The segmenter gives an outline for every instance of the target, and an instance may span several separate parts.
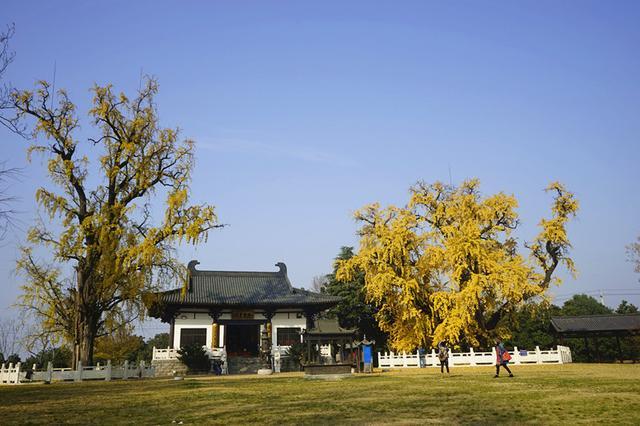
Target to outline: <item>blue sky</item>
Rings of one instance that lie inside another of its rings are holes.
[[[29,2],[5,0],[0,24],[15,22],[17,32],[11,44],[17,55],[6,77],[18,88],[31,88],[36,79],[52,79],[56,67],[56,87],[66,87],[84,119],[91,97],[88,89],[95,83],[112,83],[129,94],[138,87],[141,72],[159,78],[158,105],[163,126],[180,126],[183,136],[197,140],[197,159],[192,188],[194,201],[216,204],[221,221],[231,226],[212,232],[206,244],[179,249],[181,260],[200,259],[202,269],[276,270],[275,262],[286,261],[294,286],[309,286],[314,276],[329,272],[340,246],[357,244],[352,211],[369,202],[404,204],[409,186],[419,179],[459,182],[468,177],[480,177],[486,194],[502,190],[518,196],[523,227],[518,234],[522,241],[534,237],[538,220],[549,212],[549,199],[542,190],[551,180],[560,180],[576,193],[583,207],[570,229],[579,276],[574,280],[568,276],[556,295],[604,290],[608,293],[635,293],[623,297],[640,306],[640,285],[624,250],[640,233],[639,161],[640,157],[640,25],[640,2],[539,1],[533,2],[287,2],[283,1],[171,2]],[[20,281],[12,272],[25,226],[38,215],[32,193],[45,178],[42,160],[26,163],[25,143],[1,129],[2,156],[10,165],[24,168],[24,179],[12,189],[21,199],[18,205],[23,229],[15,230],[0,248],[1,307],[8,307],[16,298]],[[79,138],[91,136],[94,129],[85,121]],[[605,302],[615,306],[623,296],[606,295]]]

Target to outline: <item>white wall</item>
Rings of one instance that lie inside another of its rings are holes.
[[[306,330],[306,319],[303,315],[301,318],[297,318],[296,313],[277,313],[272,320],[272,345],[275,349],[277,346],[277,328],[284,328],[297,327]]]
[[[175,319],[174,328],[174,335],[173,348],[179,348],[181,331],[184,328],[201,328],[206,329],[206,343],[208,347],[211,343],[212,335],[212,326],[213,321],[209,314],[204,312],[194,313],[190,312],[178,314]],[[272,343],[273,347],[277,347],[277,328],[285,328],[294,327],[301,328],[302,330],[306,329],[306,319],[303,314],[299,319],[296,312],[277,312],[272,319]],[[225,327],[222,324],[219,328],[220,342],[224,342]],[[231,313],[226,313],[221,315],[220,319],[227,320],[231,319]],[[255,318],[263,319],[261,311],[256,311]]]
[[[209,346],[212,338],[212,318],[206,313],[183,313],[185,314],[180,314],[175,318],[174,329],[174,337],[173,348],[180,348],[180,341],[181,329],[186,328],[203,328],[207,330],[206,344]]]

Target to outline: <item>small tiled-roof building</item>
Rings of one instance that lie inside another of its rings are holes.
[[[609,314],[605,315],[564,316],[551,317],[551,325],[554,332],[565,337],[606,336],[615,336],[640,335],[640,314]]]
[[[584,338],[584,345],[588,358],[592,360],[592,355],[589,346],[589,338],[594,342],[596,359],[601,360],[598,339],[604,337],[615,337],[619,358],[622,362],[624,358],[622,348],[620,342],[620,338],[624,338],[630,336],[640,336],[640,314],[607,314],[603,315],[563,316],[555,316],[551,318],[551,331],[562,340],[565,338]]]
[[[188,265],[188,281],[185,288],[178,288],[158,293],[156,305],[151,314],[170,324],[170,344],[173,349],[192,344],[199,344],[215,350],[223,349],[228,357],[255,357],[265,350],[265,337],[272,353],[283,350],[301,339],[301,333],[315,326],[315,321],[319,313],[337,304],[340,298],[293,287],[287,275],[287,269],[284,263],[277,263],[278,272],[224,271],[209,271],[196,269],[197,261],[191,261]]]

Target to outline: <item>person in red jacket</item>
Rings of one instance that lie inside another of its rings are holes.
[[[495,346],[496,356],[496,373],[494,378],[499,378],[499,370],[501,365],[509,374],[509,377],[514,377],[511,371],[508,366],[508,363],[511,357],[508,351],[506,350],[502,341],[498,339]]]

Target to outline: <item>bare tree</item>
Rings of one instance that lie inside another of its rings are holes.
[[[13,132],[23,135],[23,129],[19,124],[16,116],[13,112],[13,103],[11,98],[11,94],[13,90],[10,85],[5,82],[4,75],[7,69],[15,57],[15,53],[9,48],[9,42],[15,33],[15,24],[7,25],[6,31],[0,33],[0,124]],[[18,170],[15,168],[7,167],[6,163],[0,163],[0,240],[4,239],[8,229],[13,222],[15,210],[11,207],[17,198],[9,195],[9,186],[11,181],[17,177]]]
[[[0,352],[5,358],[20,351],[23,327],[23,323],[17,319],[11,318],[2,318],[0,321]]]
[[[322,292],[327,283],[327,279],[326,275],[318,275],[320,276],[315,276],[312,281],[311,288],[311,290],[319,293]]]
[[[629,256],[629,259],[634,265],[635,272],[640,273],[640,235],[636,241],[627,246],[627,252]]]
[[[15,212],[13,206],[17,198],[10,194],[11,183],[15,182],[20,171],[16,168],[8,168],[5,163],[0,163],[0,241],[3,240],[6,235],[7,231],[15,222]]]
[[[10,24],[4,32],[0,32],[0,125],[1,125],[18,134],[23,134],[24,128],[19,125],[18,119],[13,112],[14,109],[11,94],[14,89],[4,80],[4,75],[9,66],[13,61],[15,57],[15,52],[10,49],[9,44],[10,39],[15,35],[15,24]]]

